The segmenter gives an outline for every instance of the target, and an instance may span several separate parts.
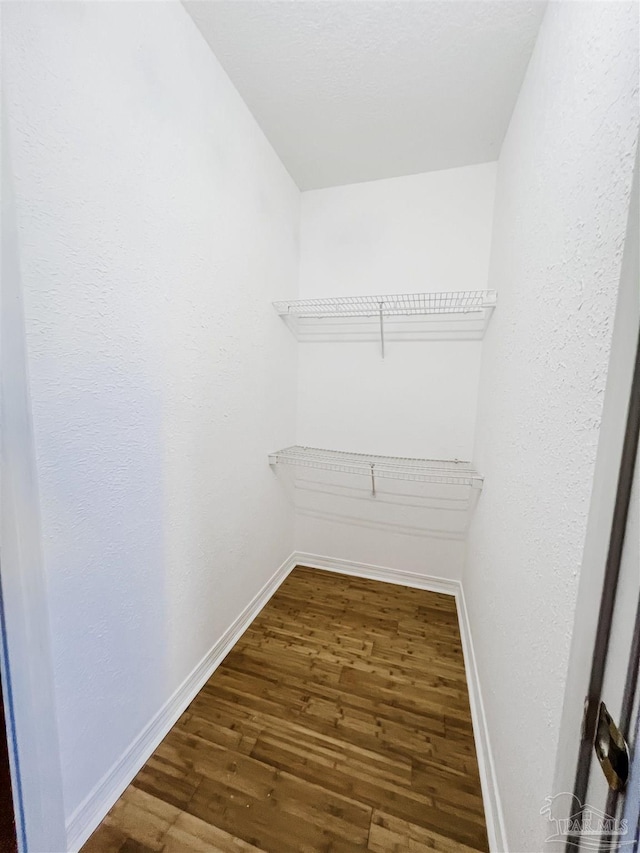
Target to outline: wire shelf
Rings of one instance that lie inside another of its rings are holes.
[[[304,318],[324,318],[380,316],[402,316],[440,314],[454,314],[478,312],[494,308],[496,304],[496,291],[452,291],[440,292],[323,298],[273,302],[274,307],[280,315],[293,316]]]
[[[296,445],[277,451],[269,455],[270,464],[285,464],[333,471],[341,473],[365,475],[371,478],[372,494],[375,495],[375,479],[380,478],[461,486],[466,486],[478,489],[482,488],[483,478],[469,462],[454,460],[424,459],[383,456],[328,450]]]

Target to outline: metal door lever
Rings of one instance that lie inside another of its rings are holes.
[[[629,757],[628,748],[625,740],[608,711],[604,702],[600,702],[598,712],[594,742],[594,746],[597,757],[611,790],[616,791],[622,791],[626,784],[629,772]]]

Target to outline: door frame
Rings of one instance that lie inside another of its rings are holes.
[[[631,494],[633,485],[640,432],[640,337],[639,333],[624,436],[610,539],[592,657],[592,661],[573,791],[575,799],[581,804],[585,804],[590,775],[593,764],[593,743],[595,735],[599,705],[601,700],[614,614],[620,570],[626,534]],[[624,738],[628,738],[632,707],[636,689],[638,644],[640,640],[638,614],[629,653],[629,664],[620,719],[616,721]],[[605,812],[613,816],[618,799],[617,793],[609,791]],[[579,835],[568,836],[566,848],[568,852],[579,847]]]

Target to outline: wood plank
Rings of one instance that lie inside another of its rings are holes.
[[[130,785],[108,814],[95,836],[83,850],[100,850],[109,849],[109,844],[113,844],[113,838],[118,834],[131,841],[143,846],[152,851],[162,851],[163,847],[162,839],[169,828],[179,815],[179,810],[163,800],[150,795]],[[99,846],[100,838],[96,841],[98,834],[105,839],[105,847]]]
[[[375,811],[372,820],[368,848],[373,853],[435,853],[475,853],[477,849],[459,843],[439,834],[380,811]]]
[[[106,818],[83,847],[81,853],[120,853],[122,847],[127,840],[126,834],[121,830],[106,824]]]
[[[201,820],[189,814],[182,812],[166,834],[164,840],[163,853],[184,853],[188,851],[192,853],[265,853],[262,849],[256,847],[207,822]]]

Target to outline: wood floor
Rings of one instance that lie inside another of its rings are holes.
[[[293,571],[177,723],[83,849],[83,853],[177,853],[217,851],[287,853],[366,851],[381,853],[488,850],[461,645],[454,599],[444,595],[298,567]]]

